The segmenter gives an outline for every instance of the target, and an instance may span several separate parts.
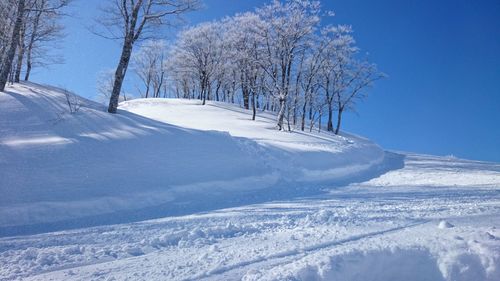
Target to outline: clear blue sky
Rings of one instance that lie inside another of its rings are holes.
[[[370,138],[387,149],[401,150],[500,162],[500,1],[496,0],[412,0],[364,0],[323,0],[323,7],[336,11],[336,15],[329,23],[352,24],[358,44],[389,78],[377,83],[370,93],[370,97],[358,107],[357,114],[347,113],[344,129]],[[54,66],[47,70],[38,70],[33,77],[33,81],[63,86],[87,97],[94,97],[97,72],[116,66],[120,49],[118,43],[100,38],[90,33],[86,28],[99,13],[97,8],[104,0],[74,0],[71,10],[76,17],[65,19],[68,35],[61,50],[66,60],[66,64]],[[268,1],[204,0],[205,8],[188,16],[187,20],[192,24],[202,21],[216,19],[239,12],[248,11]]]

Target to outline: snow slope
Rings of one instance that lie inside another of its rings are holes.
[[[275,132],[271,116],[260,113],[257,122],[251,122],[249,113],[236,107],[217,103],[201,106],[195,101],[171,100],[139,100],[122,103],[119,115],[106,114],[103,107],[88,101],[77,114],[65,114],[64,98],[59,89],[31,84],[23,84],[8,88],[7,94],[0,93],[0,193],[0,253],[0,280],[280,280],[455,281],[500,280],[500,164],[405,153],[385,152],[368,140],[354,136],[335,137],[327,134]]]
[[[275,116],[267,113],[259,113],[255,121],[251,121],[251,112],[229,104],[208,101],[206,106],[201,106],[200,100],[162,99],[144,99],[124,102],[120,104],[120,108],[152,119],[186,128],[208,131],[212,130],[228,132],[232,136],[258,143],[257,151],[250,152],[265,158],[260,161],[287,178],[287,180],[305,182],[337,181],[343,178],[351,178],[357,173],[370,170],[383,162],[384,154],[380,148],[368,140],[353,136],[334,136],[329,133],[313,133],[297,131],[290,133],[276,131]]]
[[[340,188],[324,188],[330,192],[318,196],[256,204],[195,214],[127,224],[106,226],[30,236],[0,239],[0,280],[274,280],[353,280],[382,281],[395,280],[418,281],[426,280],[439,281],[491,281],[500,280],[500,165],[463,160],[417,155],[407,155],[404,169],[395,170],[369,181]],[[427,180],[426,170],[432,171],[439,181],[430,185],[411,185]],[[457,178],[470,178],[457,185]]]
[[[117,116],[106,113],[104,107],[88,100],[80,99],[83,105],[77,113],[69,114],[65,97],[61,89],[33,84],[17,84],[0,95],[0,194],[0,236],[32,233],[94,225],[126,222],[251,203],[306,193],[317,193],[318,189],[308,188],[304,183],[327,181],[333,183],[378,173],[384,158],[384,152],[373,143],[359,137],[337,137],[324,134],[290,133],[276,132],[271,116],[264,115],[255,122],[250,121],[250,113],[234,106],[217,104],[202,106],[195,101],[167,100],[139,100],[125,103]],[[150,108],[153,118],[165,123],[134,114],[148,112]]]

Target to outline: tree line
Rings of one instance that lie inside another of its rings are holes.
[[[4,91],[6,85],[9,80],[12,82],[18,82],[22,79],[28,81],[33,68],[60,62],[61,58],[51,52],[57,42],[64,36],[63,27],[59,22],[62,15],[62,9],[67,6],[70,0],[2,0],[0,3],[0,91]],[[24,77],[20,76],[24,73]]]
[[[324,119],[328,131],[339,133],[344,112],[355,108],[356,103],[367,95],[367,90],[375,81],[384,77],[374,64],[362,57],[354,39],[352,28],[347,25],[323,25],[324,18],[333,16],[332,12],[322,10],[319,0],[274,0],[250,12],[243,13],[216,21],[203,23],[183,29],[172,44],[157,39],[161,27],[179,25],[178,17],[200,7],[200,0],[107,0],[98,22],[102,28],[96,29],[95,33],[106,38],[117,40],[121,43],[120,57],[112,75],[103,79],[99,89],[109,99],[108,112],[116,113],[129,63],[143,85],[137,89],[144,98],[171,95],[184,98],[200,99],[204,105],[207,100],[241,103],[244,108],[252,110],[254,121],[258,111],[276,112],[276,125],[279,130],[305,129],[321,128]],[[61,38],[63,29],[59,23],[62,8],[68,5],[70,0],[5,0],[0,2],[0,88],[2,92],[8,80],[19,82],[24,72],[24,80],[28,80],[33,67],[51,62],[47,46]]]
[[[352,28],[347,25],[322,25],[322,18],[332,16],[332,12],[323,11],[318,1],[273,1],[251,12],[243,13],[217,21],[206,22],[182,30],[170,47],[162,40],[147,40],[134,55],[131,66],[143,84],[139,91],[143,97],[160,97],[162,90],[165,96],[170,91],[175,97],[201,100],[203,105],[208,100],[242,104],[245,109],[251,109],[254,121],[258,111],[271,111],[277,114],[276,126],[280,130],[322,128],[321,120],[327,120],[326,129],[338,134],[341,127],[343,112],[354,109],[357,102],[367,96],[367,90],[375,81],[384,77],[374,64],[362,57],[354,39]]]

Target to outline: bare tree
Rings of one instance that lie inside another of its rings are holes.
[[[311,122],[315,119],[312,116],[312,112],[314,107],[314,103],[315,95],[318,89],[318,81],[317,79],[319,71],[321,68],[324,61],[324,57],[322,54],[325,46],[320,42],[315,41],[310,42],[315,46],[310,48],[312,53],[305,59],[303,75],[301,75],[301,79],[297,79],[300,81],[304,94],[304,98],[302,108],[301,126],[301,130],[304,131],[305,125],[306,110],[309,105],[310,111],[309,118]]]
[[[25,18],[22,23],[19,32],[18,44],[17,49],[17,61],[16,66],[14,70],[14,74],[13,81],[17,83],[19,82],[20,78],[21,69],[22,67],[25,50],[25,40],[26,28],[29,17],[30,19],[29,12],[28,10],[25,14]]]
[[[0,63],[2,64],[3,58],[8,48],[10,42],[10,38],[12,33],[12,28],[13,28],[16,15],[16,6],[13,0],[6,0],[4,1],[0,1]],[[0,64],[0,68],[3,66]]]
[[[3,55],[0,72],[0,91],[4,91],[8,78],[9,74],[16,75],[16,81],[18,77],[17,73],[12,73],[13,68],[13,64],[17,50],[19,49],[18,56],[18,65],[19,70],[22,65],[25,44],[24,40],[27,22],[30,14],[35,13],[35,14],[46,15],[56,14],[71,1],[69,0],[16,0],[11,3],[16,6],[15,19],[11,33],[7,41],[9,42],[5,49],[5,54]],[[41,2],[45,3],[41,6],[37,4]]]
[[[116,113],[120,94],[122,86],[131,57],[133,48],[137,41],[146,37],[153,28],[173,23],[169,19],[173,16],[177,16],[196,8],[198,0],[139,0],[135,1],[119,0],[110,0],[109,5],[103,9],[104,14],[99,22],[109,33],[110,36],[104,35],[101,31],[100,35],[107,38],[122,40],[122,49],[118,65],[115,72],[114,83],[107,112]]]
[[[109,101],[114,83],[114,69],[107,69],[99,72],[97,76],[96,83],[97,95],[95,98],[98,102],[107,105]],[[130,95],[127,97],[126,93],[122,92],[120,95],[120,102],[129,100]]]
[[[311,0],[293,0],[281,1],[275,0],[255,11],[236,15],[220,21],[199,24],[183,31],[171,51],[169,61],[169,75],[175,86],[177,96],[188,98],[210,99],[214,91],[215,97],[219,101],[219,91],[222,91],[221,101],[241,104],[246,110],[252,108],[254,120],[258,108],[277,112],[277,126],[279,130],[292,130],[291,124],[298,125],[297,118],[301,116],[300,129],[304,131],[308,123],[310,131],[319,123],[317,130],[321,130],[321,123],[324,113],[328,112],[328,131],[339,132],[343,112],[348,109],[353,110],[356,102],[366,96],[366,88],[383,76],[376,69],[374,65],[357,60],[358,51],[352,33],[351,27],[344,25],[323,27],[319,32],[321,11],[319,2]],[[335,112],[337,119],[337,125],[334,129]]]
[[[199,97],[204,105],[207,99],[211,100],[211,88],[216,76],[216,70],[220,68],[222,64],[222,57],[221,46],[222,42],[220,25],[216,23],[210,22],[208,23],[203,23],[189,29],[185,30],[179,34],[178,40],[174,48],[170,63],[176,65],[179,74],[194,77],[197,79],[200,92]]]
[[[259,47],[260,43],[257,34],[259,30],[264,28],[265,23],[254,13],[245,13],[234,17],[224,23],[226,27],[226,34],[225,38],[228,42],[229,50],[226,51],[229,60],[233,61],[236,68],[239,72],[240,80],[240,85],[243,98],[243,105],[245,109],[252,108],[252,120],[255,120],[257,103],[257,97],[259,89],[259,77],[263,75],[259,60]]]
[[[333,113],[336,108],[335,97],[338,97],[344,86],[342,84],[347,74],[346,67],[354,57],[359,48],[354,46],[355,42],[352,36],[352,27],[345,25],[340,25],[338,26],[327,26],[321,31],[322,35],[321,38],[324,49],[323,54],[324,60],[320,70],[322,83],[320,85],[324,91],[325,97],[325,102],[327,106],[328,114],[327,127],[327,131],[334,132],[333,121]]]
[[[316,26],[319,22],[320,4],[318,1],[303,0],[294,0],[283,3],[276,0],[269,5],[257,10],[257,14],[267,23],[267,28],[262,29],[260,33],[263,42],[261,55],[264,57],[260,60],[265,62],[261,66],[271,80],[272,85],[267,88],[273,96],[279,100],[279,109],[277,119],[277,126],[280,131],[284,129],[283,123],[286,111],[287,101],[290,90],[291,82],[293,71],[296,65],[296,59],[305,46],[305,42],[309,36],[313,34]]]
[[[143,83],[145,88],[143,97],[148,98],[152,87],[153,92],[153,97],[160,97],[160,92],[165,82],[166,70],[166,66],[165,62],[166,56],[166,42],[159,40],[149,40],[143,44],[139,50],[134,56],[132,64],[134,71]]]
[[[354,109],[356,102],[366,97],[365,89],[371,86],[374,81],[384,78],[386,75],[378,71],[376,65],[363,61],[352,60],[343,72],[344,76],[339,81],[338,87],[335,91],[335,101],[337,104],[337,125],[335,129],[335,134],[339,134],[342,121],[343,112],[348,109]]]
[[[82,105],[80,98],[75,94],[71,92],[66,89],[63,90],[66,98],[66,104],[68,105],[69,113],[72,114],[78,112],[78,111]]]
[[[96,81],[96,85],[97,93],[96,100],[100,103],[104,104],[108,104],[111,94],[114,82],[114,70],[110,69],[106,70],[103,70],[98,73]]]
[[[62,63],[62,58],[56,54],[52,54],[51,51],[57,49],[59,40],[65,36],[63,26],[57,22],[64,15],[59,11],[55,11],[45,12],[50,4],[50,0],[35,0],[34,10],[31,14],[31,18],[29,19],[26,27],[25,46],[25,63],[26,67],[24,80],[28,81],[29,80],[32,69],[37,66],[45,66],[56,63]]]
[[[3,59],[1,64],[2,68],[0,71],[0,91],[4,91],[8,78],[10,71],[11,73],[12,65],[15,55],[17,46],[19,41],[20,31],[23,23],[23,19],[25,11],[25,4],[26,4],[25,0],[18,0],[17,3],[16,18],[12,32],[9,41],[10,42],[6,53]]]

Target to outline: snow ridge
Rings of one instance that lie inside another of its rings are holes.
[[[212,102],[202,107],[198,101],[153,99],[137,100],[122,103],[118,115],[107,114],[104,107],[91,101],[80,98],[82,106],[78,112],[69,114],[63,90],[31,83],[15,84],[0,96],[0,192],[5,195],[0,200],[0,236],[34,233],[94,225],[124,222],[184,214],[301,195],[319,193],[319,189],[304,188],[323,182],[332,183],[350,181],[378,170],[385,157],[381,148],[369,141],[358,137],[302,132],[277,132],[274,127],[274,115],[262,112],[254,123],[250,119],[251,113],[232,105]],[[204,202],[207,195],[212,203]]]

